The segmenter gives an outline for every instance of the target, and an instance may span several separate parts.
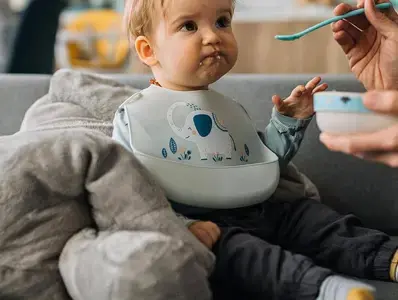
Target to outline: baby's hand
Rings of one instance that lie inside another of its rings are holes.
[[[283,101],[278,95],[273,95],[272,100],[278,112],[282,114],[293,118],[300,119],[304,119],[308,118],[313,115],[314,111],[313,98],[313,94],[317,92],[325,91],[329,86],[325,83],[318,86],[322,78],[319,77],[315,77],[306,84],[306,86],[301,85],[296,87],[292,92],[290,96]]]
[[[218,226],[214,223],[209,221],[203,222],[205,221],[197,221],[192,224],[188,229],[206,246],[207,246],[210,250],[217,241],[220,235],[220,230]]]

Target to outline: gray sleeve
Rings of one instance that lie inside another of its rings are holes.
[[[274,107],[272,111],[272,116],[269,124],[266,128],[263,134],[263,140],[266,146],[278,156],[281,166],[287,165],[296,154],[300,146],[304,136],[305,131],[312,119],[312,117],[305,119],[296,119],[280,114]]]
[[[113,123],[113,129],[112,138],[123,146],[132,153],[132,149],[130,145],[130,132],[128,129],[128,124],[127,119],[125,115],[125,111],[123,108],[119,108],[116,113],[115,116]],[[182,221],[187,228],[191,225],[197,221],[188,218],[182,215],[183,214],[176,213],[177,217]]]

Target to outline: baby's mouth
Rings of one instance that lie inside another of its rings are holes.
[[[216,63],[220,63],[223,58],[222,54],[218,52],[213,54],[212,54],[203,58],[199,65],[201,66],[206,65],[211,65]]]

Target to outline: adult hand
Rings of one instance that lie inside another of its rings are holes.
[[[346,4],[341,4],[336,7],[334,11],[335,15],[340,15],[348,12],[354,9],[365,7],[365,15],[356,16],[332,24],[334,39],[340,44],[348,59],[351,70],[364,85],[367,90],[380,89],[398,90],[398,16],[393,8],[383,12],[376,10],[374,0],[358,0],[356,8]],[[386,0],[375,1],[378,3],[389,2]]]
[[[330,150],[343,152],[349,154],[372,161],[383,163],[392,167],[398,167],[398,122],[397,125],[382,130],[377,132],[367,133],[362,133],[342,135],[337,135],[322,133],[320,139]],[[364,94],[364,103],[366,107],[376,112],[383,113],[398,117],[398,91],[372,91]]]
[[[213,246],[217,241],[220,235],[220,230],[218,226],[214,223],[209,221],[197,221],[192,224],[188,229],[208,248],[211,249]]]

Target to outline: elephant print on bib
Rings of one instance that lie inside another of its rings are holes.
[[[219,157],[222,155],[226,159],[232,159],[232,151],[236,149],[233,140],[228,131],[220,121],[219,121],[214,113],[208,111],[202,110],[196,106],[191,105],[184,102],[178,102],[170,106],[167,113],[167,119],[172,129],[179,137],[196,144],[200,155],[201,160],[206,160],[210,157],[213,158],[215,154]],[[173,120],[173,114],[176,108],[181,106],[194,108],[194,110],[186,116],[185,123],[182,128],[176,125]]]

